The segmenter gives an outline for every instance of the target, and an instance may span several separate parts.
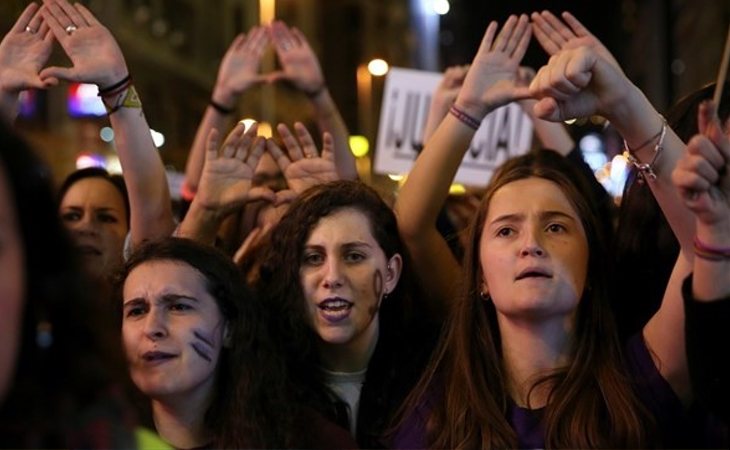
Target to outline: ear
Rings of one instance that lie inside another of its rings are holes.
[[[229,325],[228,321],[226,321],[226,322],[223,329],[223,347],[226,348],[231,348],[232,346],[232,331],[230,326]]]
[[[384,294],[390,294],[396,287],[402,272],[403,265],[403,261],[401,255],[396,253],[389,260],[386,268],[385,277],[384,290]]]

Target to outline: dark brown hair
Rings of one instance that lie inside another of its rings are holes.
[[[643,447],[646,443],[644,408],[637,398],[623,369],[621,352],[609,303],[607,288],[607,231],[597,219],[596,206],[587,201],[583,194],[590,191],[576,171],[563,157],[551,151],[541,151],[509,160],[494,175],[473,223],[465,261],[463,291],[447,324],[438,347],[424,375],[406,402],[404,412],[412,411],[433,393],[439,398],[427,422],[427,443],[432,448],[515,448],[518,444],[517,437],[506,418],[509,401],[508,384],[502,363],[501,341],[494,304],[479,297],[484,270],[479,259],[479,245],[490,202],[496,191],[511,182],[533,177],[549,180],[558,186],[578,213],[588,240],[589,254],[586,286],[577,309],[570,364],[546,375],[532,387],[548,382],[551,389],[543,418],[546,448]]]

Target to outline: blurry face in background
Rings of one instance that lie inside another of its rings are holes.
[[[128,229],[128,220],[123,197],[113,184],[103,178],[95,177],[90,177],[78,181],[69,188],[62,200],[60,208],[60,215],[63,223],[70,231],[87,269],[93,276],[102,277],[111,273],[121,264],[122,260],[124,242]]]
[[[25,256],[15,207],[3,167],[0,167],[0,404],[4,398],[13,374],[20,343],[21,315],[25,291]],[[32,201],[31,198],[24,201]]]

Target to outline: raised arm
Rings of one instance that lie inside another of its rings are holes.
[[[284,80],[289,82],[295,87],[306,95],[313,107],[316,120],[321,133],[327,132],[331,135],[334,146],[334,158],[339,178],[353,180],[358,178],[354,157],[349,146],[349,132],[334,101],[331,96],[322,72],[319,61],[303,33],[295,27],[290,28],[282,22],[278,21],[271,25],[270,31],[275,50],[282,67],[281,71],[270,74],[270,81]]]
[[[730,414],[727,403],[730,393],[730,364],[721,354],[727,354],[730,341],[730,331],[727,326],[730,321],[730,142],[724,133],[711,103],[707,102],[699,106],[699,134],[688,141],[687,152],[673,172],[673,179],[682,193],[686,205],[696,216],[697,232],[692,284],[685,283],[686,338],[688,364],[696,395],[715,412],[730,421]]]
[[[199,126],[187,160],[183,190],[184,197],[189,200],[197,191],[205,159],[206,146],[209,133],[212,129],[223,130],[227,128],[239,97],[246,91],[255,85],[265,81],[265,76],[259,74],[261,58],[268,44],[268,34],[265,27],[254,27],[246,34],[241,34],[236,37],[229,47],[224,56],[219,67],[216,83],[209,103]]]
[[[684,312],[681,295],[681,283],[692,269],[692,252],[695,224],[671,179],[671,173],[686,148],[642,93],[624,74],[614,61],[606,59],[597,45],[563,49],[553,55],[548,65],[540,69],[530,88],[532,93],[540,99],[534,108],[537,115],[550,120],[561,120],[598,114],[607,118],[621,134],[636,157],[643,163],[643,174],[654,194],[682,248],[667,286],[660,308],[643,329],[643,335],[659,371],[682,400],[689,401],[691,396],[684,346]]]
[[[423,142],[427,141],[447,114],[457,97],[469,69],[469,65],[462,65],[449,67],[445,72],[441,81],[434,92],[432,97],[426,122],[423,132]]]
[[[30,3],[25,9],[7,35],[0,42],[0,117],[9,122],[13,122],[17,114],[17,103],[20,92],[29,89],[43,89],[51,85],[56,84],[57,80],[52,78],[42,80],[38,74],[46,63],[52,50],[53,36],[40,11],[42,7],[35,3]]]
[[[97,84],[108,109],[110,122],[115,132],[115,143],[122,167],[129,196],[131,212],[130,228],[132,243],[134,248],[146,240],[169,236],[174,227],[169,191],[163,163],[153,142],[140,100],[132,83],[125,60],[117,43],[109,31],[79,2],[73,6],[64,0],[46,0],[42,13],[53,34],[72,62],[72,67],[47,67],[40,72],[41,80],[63,79],[71,81]]]
[[[257,136],[257,125],[252,126],[246,133],[244,124],[238,124],[228,136],[219,151],[219,139],[217,129],[210,130],[206,146],[205,161],[198,192],[191,205],[176,234],[208,244],[214,244],[216,235],[224,219],[247,202],[254,200],[264,200],[272,202],[276,199],[273,191],[265,187],[252,187],[252,180],[256,166],[265,149],[265,139]]]
[[[412,255],[415,271],[426,292],[431,293],[431,306],[435,314],[443,311],[455,296],[454,281],[460,279],[460,267],[436,228],[436,218],[449,192],[449,187],[480,122],[487,114],[498,107],[527,95],[526,89],[517,87],[514,82],[514,74],[527,48],[530,38],[530,29],[527,15],[519,17],[513,16],[509,18],[497,36],[497,22],[490,23],[453,106],[424,147],[399,194],[395,206],[400,232]]]

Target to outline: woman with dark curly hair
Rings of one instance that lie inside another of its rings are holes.
[[[272,232],[269,250],[261,269],[261,291],[276,310],[285,344],[299,385],[298,398],[350,430],[362,447],[371,448],[383,446],[382,438],[390,417],[414,382],[434,341],[426,310],[419,311],[419,317],[414,316],[413,287],[407,274],[408,258],[399,236],[394,213],[374,190],[358,182],[337,181],[312,187],[297,198]]]

